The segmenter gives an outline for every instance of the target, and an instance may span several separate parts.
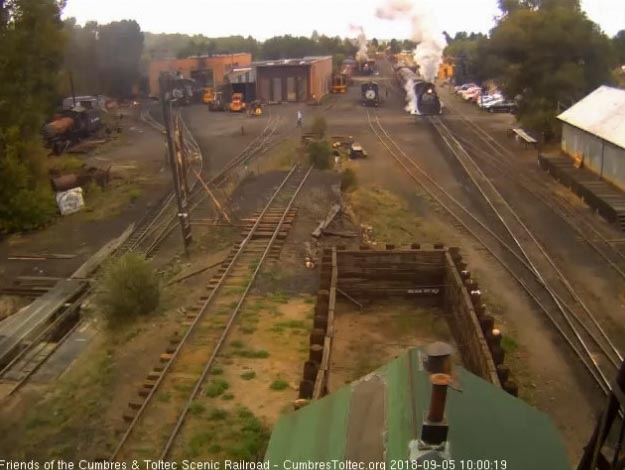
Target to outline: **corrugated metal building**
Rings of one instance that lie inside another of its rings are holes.
[[[293,413],[284,414],[274,427],[265,458],[275,468],[299,469],[312,468],[305,463],[338,461],[365,462],[364,469],[408,470],[417,468],[430,469],[501,469],[564,470],[571,469],[562,440],[555,426],[545,414],[460,367],[453,373],[459,387],[447,389],[447,402],[443,423],[437,424],[425,423],[433,387],[430,376],[423,363],[424,358],[419,350],[414,348],[383,367],[319,400],[314,401]],[[441,447],[422,446],[427,424],[431,435],[444,424],[449,427]]]
[[[215,87],[224,83],[226,75],[236,68],[245,67],[250,65],[252,58],[250,53],[234,53],[232,54],[217,54],[208,56],[196,56],[182,59],[160,60],[152,61],[149,65],[148,75],[149,77],[149,91],[151,96],[157,96],[159,93],[159,76],[163,72],[181,73],[184,78],[196,79],[201,86],[211,87]]]
[[[256,92],[257,98],[266,101],[280,102],[284,101],[295,102],[308,101],[314,98],[320,99],[328,93],[332,74],[332,56],[320,56],[318,57],[306,57],[299,59],[285,59],[254,62],[253,66],[256,70]]]
[[[606,86],[601,86],[557,117],[563,123],[561,147],[563,152],[578,162],[582,162],[584,166],[621,189],[625,191],[625,90]]]

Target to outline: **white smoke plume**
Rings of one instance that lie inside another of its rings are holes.
[[[445,43],[441,33],[436,33],[433,23],[433,19],[428,13],[428,7],[423,0],[386,0],[385,4],[376,10],[376,16],[380,18],[392,20],[405,19],[410,19],[412,31],[411,39],[418,43],[416,48],[413,52],[414,59],[419,66],[419,71],[423,78],[428,81],[433,81],[437,74],[440,65],[442,61],[442,55]]]
[[[356,60],[369,60],[367,52],[367,40],[362,26],[354,25],[352,23],[349,27],[352,32],[357,33],[356,43],[359,47],[359,48],[356,54]]]
[[[406,92],[406,101],[407,103],[404,110],[412,114],[417,114],[417,98],[414,87],[415,85],[414,81],[411,78],[404,83],[404,87]]]

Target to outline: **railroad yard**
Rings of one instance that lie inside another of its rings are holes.
[[[331,94],[297,103],[258,97],[257,112],[218,112],[201,102],[179,105],[161,88],[159,99],[141,99],[121,107],[118,134],[76,158],[113,174],[106,187],[86,190],[84,209],[36,231],[11,234],[0,240],[0,458],[18,461],[63,459],[109,462],[139,459],[262,462],[275,427],[326,397],[377,385],[375,372],[416,347],[429,358],[451,354],[454,371],[462,367],[507,396],[514,396],[548,416],[558,431],[570,463],[579,461],[619,370],[625,345],[625,238],[617,225],[608,221],[546,171],[543,154],[559,152],[559,142],[535,146],[523,141],[514,114],[486,112],[462,99],[448,80],[434,79],[431,91],[420,91],[407,113],[403,80],[413,81],[409,67],[380,52],[368,64],[376,76],[332,77],[330,57],[306,57],[298,63],[322,72],[328,59]],[[160,301],[152,314],[111,322],[104,313],[100,300],[108,266],[132,256],[147,260],[159,283]],[[372,415],[360,422],[349,416],[349,429],[388,419],[369,389],[356,405]],[[267,91],[274,98],[276,65],[267,61],[256,64],[259,96],[267,73]],[[451,393],[470,395],[456,372],[444,371]],[[317,164],[313,150],[327,140],[331,153],[326,166]],[[378,452],[363,439],[344,446],[362,446],[364,454]],[[338,408],[326,408],[328,416],[339,416]],[[218,106],[220,98],[215,93],[209,106]],[[313,425],[324,427],[320,413]]]

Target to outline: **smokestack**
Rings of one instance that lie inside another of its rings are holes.
[[[442,373],[431,374],[430,378],[432,385],[432,392],[430,406],[427,419],[430,423],[439,423],[443,421],[444,416],[447,392],[447,388],[451,382],[451,375]]]
[[[430,406],[422,425],[420,440],[427,446],[439,446],[444,444],[447,439],[448,425],[445,416],[445,410],[447,391],[448,386],[452,383],[450,374],[435,373],[430,376],[432,387]]]

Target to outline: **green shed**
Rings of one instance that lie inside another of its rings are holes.
[[[448,389],[445,410],[446,440],[434,448],[422,445],[423,429],[432,396],[432,384],[420,350],[412,349],[381,368],[325,397],[281,418],[274,427],[265,458],[270,468],[288,470],[368,470],[377,469],[400,470],[432,469],[483,470],[563,470],[571,468],[559,433],[546,415],[516,398],[460,367],[453,371],[453,382]]]

